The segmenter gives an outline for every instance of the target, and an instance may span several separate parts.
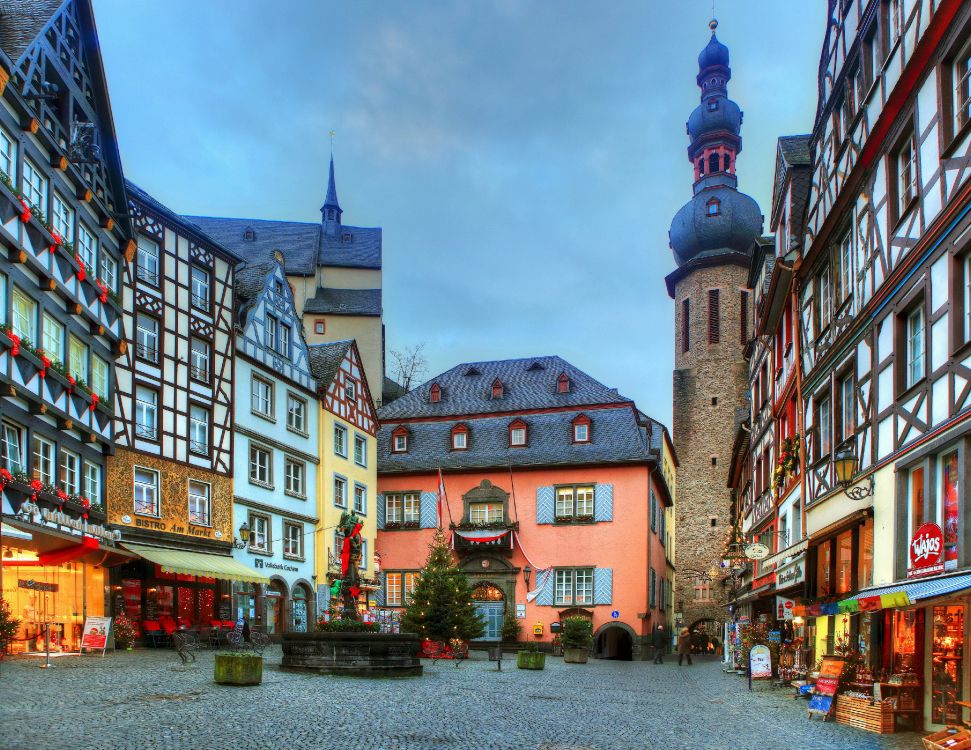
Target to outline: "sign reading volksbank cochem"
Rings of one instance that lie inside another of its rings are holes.
[[[908,578],[921,577],[944,572],[944,540],[943,533],[939,525],[935,523],[926,523],[919,527],[910,541],[908,552],[909,563],[908,568]]]

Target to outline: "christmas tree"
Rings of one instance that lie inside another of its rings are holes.
[[[443,529],[437,529],[426,564],[419,576],[401,623],[401,632],[414,632],[429,640],[446,641],[453,639],[467,640],[481,636],[484,632],[484,623],[478,615],[472,600],[472,587],[467,577],[455,564]]]

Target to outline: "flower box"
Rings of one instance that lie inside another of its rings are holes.
[[[529,670],[543,670],[545,667],[545,652],[537,651],[518,651],[516,660],[517,668]]]

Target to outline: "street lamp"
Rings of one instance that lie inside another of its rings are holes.
[[[868,486],[850,487],[859,465],[859,460],[854,450],[855,446],[852,442],[847,444],[838,451],[834,459],[834,466],[837,480],[843,488],[846,495],[851,499],[857,501],[861,500],[872,495],[874,491],[874,478],[870,473]]]
[[[241,541],[237,541],[234,536],[233,548],[242,550],[246,548],[250,535],[250,530],[247,522],[245,520],[239,528],[239,536]]]
[[[532,570],[531,566],[528,564],[526,564],[523,569],[523,576],[526,588],[528,590],[530,585],[530,581]]]

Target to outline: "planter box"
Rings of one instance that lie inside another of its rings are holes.
[[[835,717],[837,722],[845,725],[880,734],[893,733],[895,729],[895,718],[893,710],[889,703],[874,703],[869,699],[840,695],[836,699]]]
[[[564,648],[564,663],[583,664],[587,663],[589,650],[585,648]]]
[[[214,681],[218,684],[244,686],[261,684],[263,668],[262,656],[250,654],[216,654],[214,665]]]
[[[543,652],[518,651],[516,661],[518,669],[539,670],[545,669],[545,660],[546,654]]]

